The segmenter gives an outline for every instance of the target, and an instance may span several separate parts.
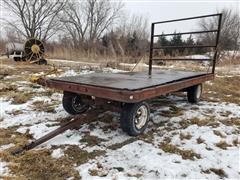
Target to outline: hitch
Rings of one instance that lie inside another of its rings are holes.
[[[96,111],[98,110],[94,108],[85,113],[74,117],[74,120],[67,122],[63,124],[58,128],[54,130],[40,138],[23,146],[24,147],[20,147],[10,153],[13,155],[16,155],[22,153],[22,152],[30,150],[41,144],[42,144],[47,141],[64,132],[69,129],[79,129],[81,125],[85,124],[86,123],[92,122],[96,120],[98,114],[102,112]]]

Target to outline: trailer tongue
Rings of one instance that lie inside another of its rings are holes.
[[[182,91],[187,92],[187,98],[190,103],[197,103],[200,99],[202,91],[202,83],[214,79],[215,66],[218,55],[218,42],[220,34],[221,20],[222,14],[213,14],[211,15],[201,16],[181,19],[159,22],[152,23],[149,63],[149,72],[138,72],[109,74],[105,73],[95,73],[87,75],[69,77],[55,78],[48,78],[50,79],[41,78],[36,81],[43,86],[57,89],[63,91],[63,107],[69,114],[78,115],[71,121],[64,124],[60,127],[37,140],[28,144],[23,147],[16,150],[12,154],[17,154],[35,147],[43,143],[65,131],[73,128],[78,129],[82,124],[96,120],[97,115],[98,113],[94,107],[101,107],[103,111],[109,108],[117,110],[120,110],[120,125],[123,131],[132,136],[137,136],[143,133],[146,128],[149,121],[150,113],[150,108],[146,100],[173,92]],[[155,34],[155,26],[165,23],[169,23],[188,20],[205,18],[208,17],[214,17],[218,18],[218,28],[206,31],[198,31],[167,34]],[[205,44],[199,45],[195,44],[190,46],[165,46],[155,47],[154,39],[163,36],[172,36],[182,34],[202,34],[204,33],[212,33],[211,35],[216,36],[214,44]],[[158,70],[152,72],[152,60],[160,60],[165,61],[173,60],[178,61],[209,61],[212,68],[210,72],[180,71]],[[162,57],[154,57],[154,50],[165,49],[176,49],[203,48],[210,48],[214,50],[212,58],[206,59],[181,58],[177,57],[169,59]]]
[[[63,124],[58,128],[54,130],[40,138],[27,144],[22,147],[20,147],[13,151],[12,154],[15,155],[19,154],[25,151],[30,150],[43,143],[66,131],[66,130],[73,129],[79,129],[82,124],[87,123],[95,121],[98,113],[100,111],[96,112],[96,109],[91,109],[93,110],[89,110],[89,112],[81,115],[82,116],[77,116],[73,118],[74,119],[70,121]]]

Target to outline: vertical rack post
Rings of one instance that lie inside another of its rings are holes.
[[[213,59],[212,74],[214,74],[215,70],[216,61],[218,54],[218,45],[220,36],[221,28],[222,14],[219,14],[218,25],[218,29],[216,38],[216,42],[215,51]]]
[[[152,74],[152,61],[153,51],[154,37],[154,23],[152,23],[151,28],[151,34],[150,47],[149,62],[149,72],[148,73],[150,78]]]

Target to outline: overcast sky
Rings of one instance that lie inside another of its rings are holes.
[[[172,19],[187,17],[204,15],[209,14],[213,14],[217,12],[217,10],[221,10],[223,8],[228,8],[238,12],[240,11],[240,0],[183,0],[123,0],[125,7],[127,11],[135,14],[142,15],[147,17],[149,21],[149,29],[150,27],[150,23],[153,22]],[[188,31],[197,29],[196,25],[197,21],[185,21],[187,22],[182,22],[178,24],[174,23],[168,24],[165,26],[158,27],[159,29],[159,33],[163,32],[168,33],[175,31]]]
[[[197,16],[216,13],[216,11],[226,7],[238,12],[240,11],[240,0],[121,0],[124,2],[127,15],[130,14],[135,14],[142,15],[147,17],[149,21],[149,33],[150,31],[150,23],[156,21],[180,18],[184,17]],[[163,26],[157,31],[165,33],[175,31],[179,31],[195,30],[197,25],[190,21],[179,24],[169,24],[165,27]],[[1,7],[0,12],[1,17],[9,17],[9,13],[6,9]],[[3,5],[1,0],[0,0],[1,6]],[[119,1],[117,0],[111,0],[114,1]]]
[[[191,16],[195,16],[215,13],[217,9],[221,9],[225,7],[233,9],[239,12],[240,10],[240,1],[238,0],[123,0],[126,6],[125,7],[130,11],[134,13],[141,14],[148,16],[150,21],[156,21],[182,17]]]

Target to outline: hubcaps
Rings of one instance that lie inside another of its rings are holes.
[[[84,106],[86,105],[82,105],[81,98],[77,96],[75,96],[72,100],[72,106],[75,111],[80,112],[84,111],[86,107]]]
[[[134,118],[135,118],[134,120],[136,128],[139,129],[140,129],[146,124],[148,117],[148,110],[146,106],[142,105],[141,108],[140,106],[136,112],[136,114]]]

